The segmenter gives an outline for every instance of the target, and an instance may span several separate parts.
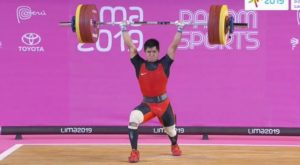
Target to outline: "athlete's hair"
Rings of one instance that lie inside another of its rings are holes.
[[[144,44],[144,50],[145,52],[147,48],[151,48],[156,47],[158,51],[160,50],[159,43],[156,39],[150,38],[152,39],[148,39]]]

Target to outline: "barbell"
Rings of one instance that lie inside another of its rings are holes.
[[[62,26],[67,26],[72,28],[72,31],[76,33],[78,41],[81,43],[94,43],[98,40],[99,36],[99,30],[101,25],[118,25],[123,22],[99,22],[99,14],[96,5],[91,4],[85,5],[81,4],[77,6],[75,16],[72,17],[71,21],[65,22],[60,22],[59,25]],[[235,27],[248,27],[248,23],[235,23],[233,17],[228,14],[228,9],[227,5],[211,5],[209,12],[209,18],[207,23],[185,23],[185,25],[202,26],[208,26],[208,40],[210,44],[218,44],[225,45],[228,39],[233,32]],[[136,25],[138,24],[143,25],[173,25],[177,22],[167,21],[142,21],[140,22],[134,21],[128,23]]]

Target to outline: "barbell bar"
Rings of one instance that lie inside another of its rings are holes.
[[[77,6],[75,17],[74,15],[70,21],[66,22],[60,22],[59,25],[64,26],[71,27],[73,32],[76,32],[77,36],[79,42],[84,43],[94,43],[98,40],[99,36],[99,32],[100,26],[105,25],[119,25],[123,22],[99,22],[99,17],[98,10],[96,5],[85,5],[81,4]],[[185,25],[202,26],[208,26],[208,39],[210,44],[218,44],[225,45],[228,39],[233,32],[235,27],[240,27],[244,28],[248,27],[248,23],[235,23],[233,17],[228,14],[228,9],[227,5],[211,5],[209,12],[209,18],[207,23],[185,23]],[[130,21],[128,25],[175,25],[177,22],[167,21]]]
[[[174,25],[177,23],[174,21],[129,21],[129,25]],[[96,25],[98,27],[101,25],[119,25],[123,22],[93,22],[93,25]],[[203,22],[201,23],[184,23],[184,25],[202,26],[207,26],[208,24],[207,22]],[[62,26],[72,26],[72,22],[69,21],[65,22],[60,22],[59,25]],[[247,23],[234,23],[234,26],[246,27],[248,26]]]

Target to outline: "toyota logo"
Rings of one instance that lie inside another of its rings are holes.
[[[27,45],[32,46],[37,45],[41,42],[41,38],[38,34],[34,33],[27,33],[23,35],[22,38],[22,42]]]

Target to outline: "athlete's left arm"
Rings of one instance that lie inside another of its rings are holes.
[[[169,46],[168,49],[167,53],[169,57],[173,60],[174,60],[176,53],[177,48],[181,40],[182,36],[182,32],[184,27],[184,23],[181,21],[176,21],[175,24],[177,27],[177,31],[173,39],[173,40]]]

